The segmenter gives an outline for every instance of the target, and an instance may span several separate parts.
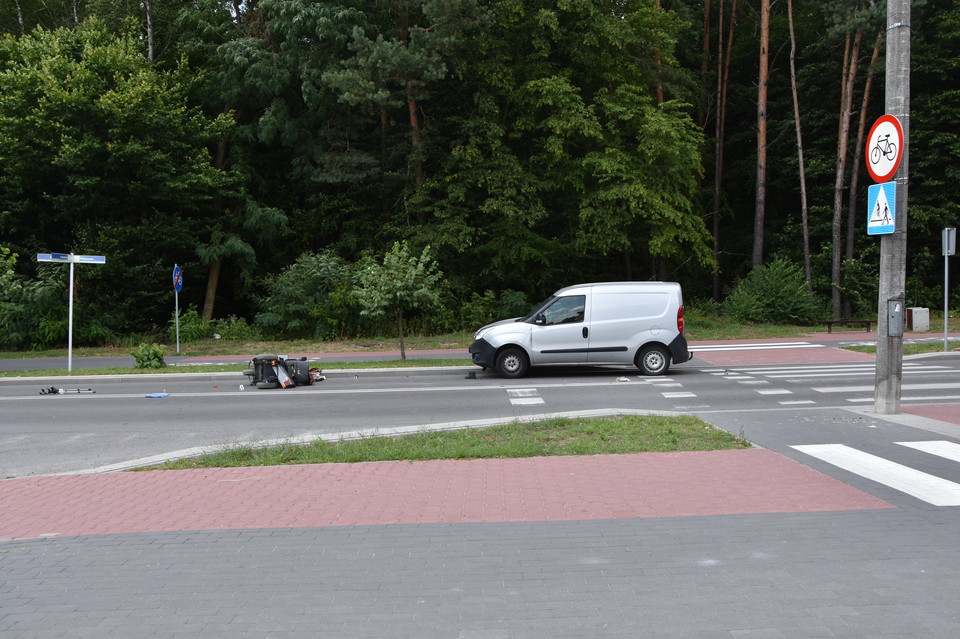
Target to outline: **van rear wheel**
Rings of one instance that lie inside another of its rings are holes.
[[[643,375],[653,376],[666,374],[670,366],[670,357],[668,352],[662,345],[648,345],[640,350],[635,359],[635,364]]]
[[[529,368],[529,360],[525,352],[520,347],[508,347],[501,350],[496,357],[495,368],[500,376],[506,378],[519,378],[525,376]]]

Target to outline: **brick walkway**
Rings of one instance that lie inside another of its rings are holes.
[[[766,449],[703,452],[408,462],[385,462],[34,477],[0,481],[0,539],[140,532],[397,524],[555,521],[850,510],[890,508],[889,504]]]

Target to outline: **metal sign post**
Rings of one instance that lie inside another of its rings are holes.
[[[173,270],[172,278],[175,295],[175,322],[176,344],[176,353],[180,354],[179,325],[179,315],[178,294],[182,287],[182,283],[183,275],[182,270],[176,263]]]
[[[80,255],[56,253],[50,254],[37,254],[36,259],[41,262],[69,263],[69,289],[68,312],[68,374],[72,372],[73,317],[74,297],[74,263],[105,264],[105,256]]]
[[[942,234],[942,244],[944,260],[944,313],[943,317],[944,329],[944,351],[948,351],[948,329],[949,307],[949,266],[948,257],[955,254],[956,250],[956,228],[944,228]]]

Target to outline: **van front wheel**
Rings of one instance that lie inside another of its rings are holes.
[[[670,357],[668,352],[663,346],[657,345],[649,345],[640,350],[635,359],[635,364],[643,375],[652,376],[666,374],[669,369],[670,363]]]
[[[529,368],[529,361],[527,355],[521,348],[515,347],[507,347],[500,351],[496,357],[495,368],[500,376],[506,378],[519,378],[525,376]]]

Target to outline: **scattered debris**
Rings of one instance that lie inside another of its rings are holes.
[[[51,386],[51,387],[41,389],[39,393],[40,395],[57,394],[72,394],[91,393],[95,393],[95,391],[91,389],[83,389],[77,388],[75,389],[59,388]]]
[[[300,385],[309,385],[325,379],[320,368],[310,368],[306,356],[291,360],[288,356],[270,355],[258,355],[249,362],[252,368],[242,371],[258,389],[279,388],[288,388]]]
[[[153,393],[145,395],[145,398],[163,398],[169,396],[167,392],[162,392],[160,393]]]
[[[470,371],[465,377],[465,379],[477,379],[475,371]]]
[[[616,380],[619,382],[630,382],[631,380],[627,377],[621,377]]]

